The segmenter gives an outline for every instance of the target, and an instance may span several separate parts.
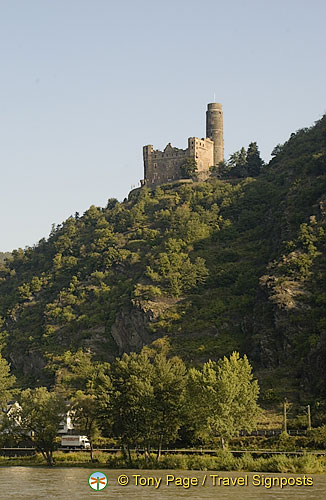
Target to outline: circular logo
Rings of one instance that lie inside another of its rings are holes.
[[[107,485],[108,481],[107,476],[103,473],[98,471],[90,474],[88,481],[90,488],[97,491],[104,489]]]

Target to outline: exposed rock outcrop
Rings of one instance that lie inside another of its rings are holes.
[[[144,345],[149,344],[159,337],[160,333],[152,333],[149,328],[150,323],[156,322],[164,311],[176,302],[176,299],[166,298],[165,300],[155,301],[132,300],[129,306],[124,307],[117,313],[115,321],[111,329],[111,334],[119,349],[119,354],[135,351],[139,351]]]

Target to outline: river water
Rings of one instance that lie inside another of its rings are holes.
[[[89,475],[97,470],[78,468],[58,468],[0,467],[0,499],[45,500],[82,500],[92,498],[134,500],[189,499],[250,500],[324,500],[326,496],[326,475],[311,475],[233,472],[171,471],[165,471],[115,470],[103,469],[108,479],[107,486],[100,491],[93,491],[88,484]],[[281,481],[291,483],[280,488]],[[118,482],[129,482],[124,487]],[[290,485],[296,481],[300,485]],[[313,485],[303,484],[312,481]],[[269,487],[273,480],[274,486]],[[232,482],[237,484],[228,484]]]

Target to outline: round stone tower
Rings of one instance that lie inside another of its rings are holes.
[[[206,137],[211,139],[214,143],[214,165],[218,165],[218,163],[224,160],[224,150],[223,127],[223,118],[222,105],[219,103],[209,103],[207,107],[206,118]]]

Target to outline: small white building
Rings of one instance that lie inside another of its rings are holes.
[[[58,435],[69,434],[74,430],[74,427],[72,421],[71,411],[69,409],[63,416],[62,420],[60,423],[59,429],[58,431]]]

